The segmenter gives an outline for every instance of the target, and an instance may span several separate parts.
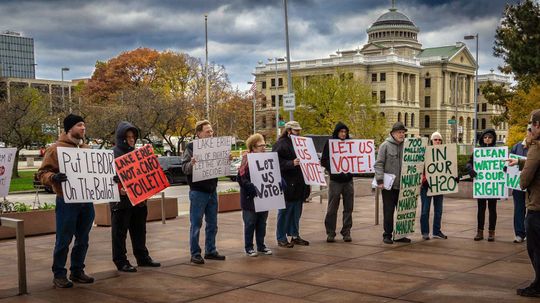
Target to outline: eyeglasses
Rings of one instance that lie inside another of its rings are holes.
[[[433,141],[442,141],[442,139],[433,139]]]
[[[266,147],[266,144],[259,144],[254,146],[257,148]]]

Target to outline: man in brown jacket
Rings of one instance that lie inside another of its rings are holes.
[[[51,186],[56,194],[56,240],[54,249],[52,270],[54,275],[53,284],[59,288],[69,288],[73,286],[72,281],[78,283],[93,283],[95,279],[85,274],[84,269],[85,265],[84,262],[88,247],[89,235],[93,222],[95,214],[92,202],[86,203],[65,203],[63,196],[62,183],[66,181],[67,177],[64,173],[60,173],[58,160],[57,147],[84,148],[89,148],[83,142],[85,131],[85,124],[83,118],[79,116],[71,114],[64,119],[64,128],[65,132],[60,135],[58,141],[47,149],[41,166],[38,172],[38,177],[42,184]],[[67,279],[67,271],[65,267],[69,250],[69,245],[75,235],[75,242],[71,254],[70,280]]]
[[[529,125],[530,131],[527,140],[527,144],[529,149],[526,160],[509,160],[509,165],[519,164],[521,170],[520,187],[526,190],[528,195],[526,202],[527,211],[526,222],[527,246],[528,253],[535,272],[535,278],[531,285],[525,288],[517,289],[517,294],[526,297],[540,297],[540,109],[532,111]]]

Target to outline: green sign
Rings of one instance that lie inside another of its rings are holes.
[[[484,147],[482,148],[475,148],[473,153],[474,157],[474,169],[477,175],[474,179],[473,188],[473,199],[484,198],[490,198],[494,199],[499,198],[505,198],[508,196],[507,183],[507,174],[502,170],[505,165],[505,161],[508,157],[508,147]]]
[[[452,124],[450,125],[456,124],[456,120],[454,119],[449,119],[448,122],[448,124]]]
[[[285,125],[285,121],[283,120],[279,120],[278,125],[280,127],[284,127]]]

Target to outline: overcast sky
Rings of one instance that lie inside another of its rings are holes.
[[[108,60],[121,52],[141,47],[184,52],[204,60],[204,14],[208,13],[209,60],[225,66],[234,87],[246,90],[256,63],[267,58],[285,56],[283,0],[138,0],[134,1],[92,0],[0,0],[0,30],[13,30],[35,39],[36,77],[48,79],[61,79],[60,68],[66,65],[71,70],[63,75],[66,79],[91,77],[96,60]],[[291,58],[297,60],[327,57],[338,50],[357,48],[367,42],[366,29],[391,6],[391,0],[289,0],[289,27]],[[501,60],[493,57],[492,52],[495,30],[500,21],[505,4],[517,1],[489,0],[396,0],[397,9],[406,15],[420,28],[419,41],[426,47],[450,45],[463,40],[463,36],[470,33],[480,33],[480,73],[485,73],[501,64]],[[473,55],[475,51],[475,41],[466,41]]]

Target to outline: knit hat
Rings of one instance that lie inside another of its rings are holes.
[[[430,138],[432,140],[437,139],[441,139],[442,141],[442,135],[437,131],[436,131],[433,133],[432,134]]]
[[[78,123],[81,122],[85,122],[83,118],[80,116],[72,114],[68,114],[70,115],[66,116],[63,122],[64,126],[64,129],[66,133],[74,126]]]
[[[403,131],[407,132],[408,130],[409,129],[405,128],[404,124],[402,122],[398,121],[399,122],[394,123],[394,125],[393,125],[390,133],[394,132],[395,131],[403,130]]]

